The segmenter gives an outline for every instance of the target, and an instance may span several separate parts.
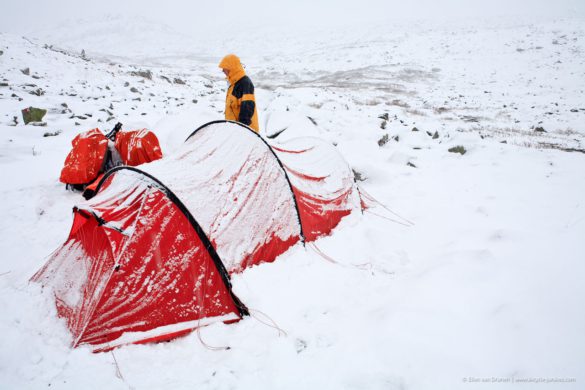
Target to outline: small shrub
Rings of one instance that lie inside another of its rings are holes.
[[[458,153],[462,155],[464,155],[467,151],[464,146],[456,146],[449,149],[448,150],[449,152],[454,153]]]

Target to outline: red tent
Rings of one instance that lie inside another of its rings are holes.
[[[131,167],[118,167],[109,171],[99,184],[94,198],[75,207],[73,226],[67,240],[32,278],[53,291],[60,316],[65,317],[74,337],[74,346],[86,343],[94,345],[96,350],[105,350],[124,344],[168,339],[215,321],[233,322],[247,314],[247,309],[232,292],[229,274],[258,263],[271,261],[299,241],[309,241],[330,233],[343,217],[359,206],[351,171],[332,145],[317,139],[300,139],[272,147],[250,128],[235,122],[219,121],[209,123],[197,129],[173,156],[141,166],[141,170]]]

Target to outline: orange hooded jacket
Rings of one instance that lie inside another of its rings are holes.
[[[230,85],[226,96],[225,119],[230,120],[237,121],[247,125],[257,132],[259,131],[257,110],[255,102],[254,90],[254,86],[251,80],[246,75],[239,58],[233,54],[229,54],[222,59],[219,64],[220,68],[229,70],[228,78]]]

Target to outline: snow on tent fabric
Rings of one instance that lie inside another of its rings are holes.
[[[107,185],[92,200],[75,207],[74,222],[67,242],[55,252],[44,267],[32,279],[52,288],[59,315],[65,318],[74,338],[74,346],[87,343],[95,345],[97,350],[105,350],[124,344],[168,339],[213,321],[234,321],[247,312],[232,292],[227,274],[203,235],[198,232],[192,218],[177,200],[158,183],[142,173],[126,169],[106,178]]]
[[[273,260],[301,239],[299,219],[289,183],[285,174],[272,150],[263,142],[261,138],[247,127],[231,122],[221,121],[201,126],[182,146],[178,151],[168,158],[148,165],[145,170],[166,184],[185,204],[201,225],[213,244],[229,272],[237,272],[260,262]]]
[[[59,314],[65,317],[75,338],[75,345],[86,343],[110,347],[131,342],[135,343],[169,338],[215,320],[235,320],[248,312],[231,290],[228,273],[239,272],[252,265],[271,261],[303,238],[303,230],[308,241],[328,233],[358,204],[350,170],[333,146],[316,139],[295,140],[272,149],[261,137],[248,127],[234,122],[220,121],[209,123],[197,129],[173,156],[144,165],[142,171],[132,167],[118,167],[108,172],[97,187],[97,196],[75,208],[75,218],[69,238],[33,278],[55,292]]]
[[[306,240],[311,242],[321,236],[329,234],[338,224],[343,217],[351,213],[359,204],[356,198],[357,193],[352,172],[349,166],[333,145],[314,137],[301,137],[279,144],[273,144],[272,147],[278,156],[288,174],[294,191]]]
[[[147,170],[170,186],[185,201],[188,208],[197,216],[227,268],[231,272],[238,272],[252,265],[272,261],[300,240],[312,241],[321,236],[329,234],[342,217],[359,207],[352,173],[348,165],[333,146],[317,138],[305,137],[277,146],[271,146],[248,127],[237,122],[225,121],[215,121],[202,126],[189,137],[182,149],[168,160],[148,165]],[[191,184],[187,184],[184,176],[187,169],[198,171],[188,174]],[[204,202],[200,199],[220,199],[219,202]],[[199,196],[189,196],[195,193]]]

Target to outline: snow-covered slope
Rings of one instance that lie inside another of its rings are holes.
[[[151,58],[157,57],[178,56],[184,57],[190,54],[196,53],[201,46],[199,40],[195,40],[177,31],[171,27],[142,17],[113,14],[97,18],[78,20],[70,20],[54,25],[40,29],[33,29],[28,35],[40,41],[78,52],[84,49],[89,56],[114,56],[141,61],[144,56]]]
[[[253,37],[212,37],[198,49],[158,51],[147,42],[163,42],[174,33],[158,28],[133,54],[102,26],[77,24],[65,28],[57,41],[0,34],[0,191],[2,195],[0,231],[0,329],[3,341],[0,353],[0,388],[116,389],[205,388],[301,388],[388,389],[471,388],[467,382],[501,380],[497,388],[517,388],[519,380],[549,380],[549,388],[579,388],[585,368],[585,310],[583,305],[585,270],[585,23],[581,18],[542,22],[468,22],[463,25],[398,24],[316,32],[273,33],[260,27]],[[215,63],[230,50],[240,54],[255,85],[262,133],[278,143],[302,135],[318,136],[335,145],[362,179],[359,186],[385,205],[345,218],[333,234],[316,242],[333,263],[309,248],[295,247],[271,264],[262,264],[233,277],[235,292],[252,310],[252,316],[236,324],[211,326],[169,343],[125,347],[106,354],[92,354],[89,349],[69,349],[70,335],[48,296],[27,280],[69,233],[72,207],[81,197],[66,191],[57,179],[74,134],[96,127],[107,130],[120,120],[126,128],[150,128],[159,136],[164,154],[171,154],[197,126],[223,116],[225,82]],[[48,109],[45,127],[23,125],[20,110],[32,106]],[[457,145],[466,148],[463,155],[448,151]],[[79,58],[81,48],[86,50],[87,60]]]

